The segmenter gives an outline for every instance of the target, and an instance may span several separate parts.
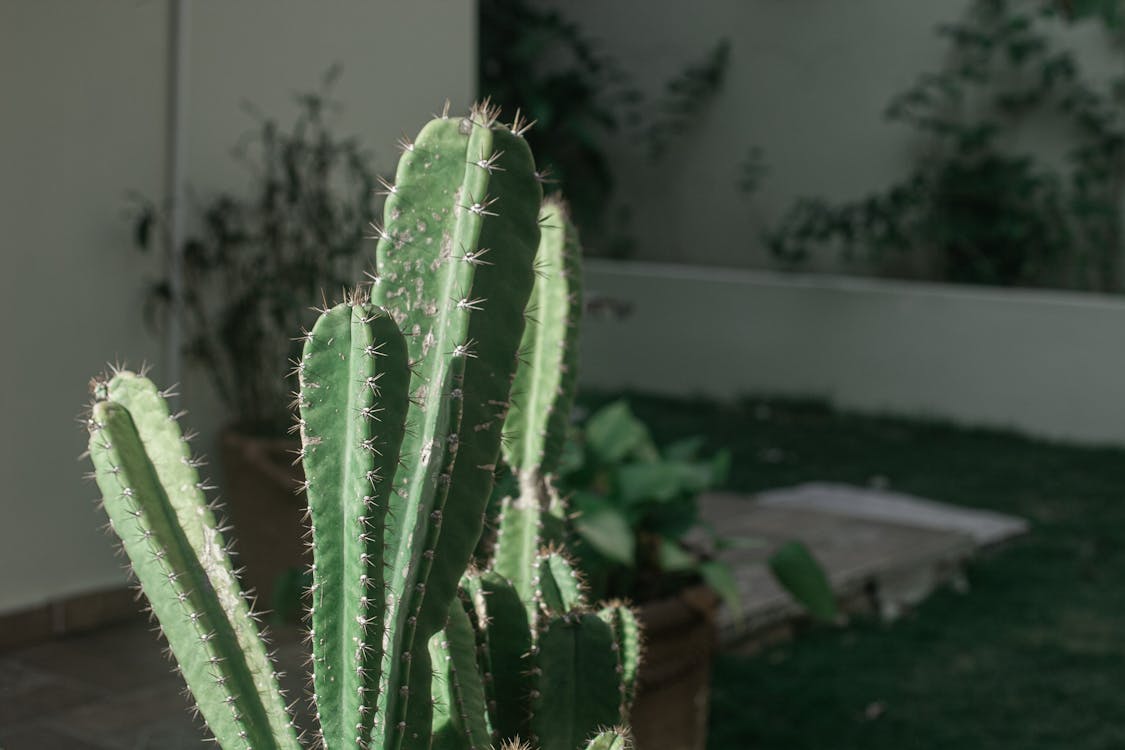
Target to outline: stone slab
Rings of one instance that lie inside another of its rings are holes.
[[[722,551],[719,556],[732,567],[744,606],[740,618],[727,609],[721,615],[722,640],[729,645],[803,615],[801,607],[775,582],[766,564],[770,554],[784,542],[795,539],[803,542],[825,570],[837,598],[842,601],[865,601],[886,617],[895,617],[904,609],[918,603],[939,584],[961,581],[963,565],[977,547],[973,537],[964,531],[871,520],[817,509],[764,504],[744,495],[713,493],[702,498],[702,516],[726,537],[743,541]]]
[[[902,524],[914,527],[963,532],[971,536],[978,546],[988,548],[1029,532],[1029,523],[1024,519],[995,512],[961,507],[896,492],[839,484],[814,482],[757,494],[757,502],[764,506],[813,510],[876,521]]]

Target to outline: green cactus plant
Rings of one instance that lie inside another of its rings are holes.
[[[576,384],[578,320],[581,314],[580,247],[563,203],[549,199],[540,213],[541,238],[537,258],[538,274],[528,307],[521,362],[517,370],[505,427],[504,460],[516,479],[517,493],[501,500],[495,548],[488,566],[465,576],[462,587],[470,621],[476,631],[479,669],[484,678],[489,721],[496,739],[507,743],[524,736],[548,750],[573,750],[600,727],[626,724],[634,691],[640,650],[640,630],[632,609],[617,601],[596,612],[586,600],[582,579],[564,550],[566,509],[553,483],[562,451]],[[621,736],[607,735],[598,747],[620,747]]]
[[[485,679],[473,587],[460,585],[478,539],[500,449],[534,275],[533,262],[540,240],[541,188],[520,121],[505,127],[486,103],[464,118],[438,117],[407,143],[387,198],[370,291],[356,291],[335,307],[325,307],[305,340],[296,371],[301,385],[296,397],[314,558],[311,593],[312,681],[319,747],[389,750],[485,749],[494,734],[496,688],[510,683]],[[209,730],[224,750],[296,750],[302,747],[246,596],[241,593],[213,507],[207,503],[195,460],[157,387],[141,375],[121,370],[93,383],[89,449],[107,513]],[[560,673],[558,689],[583,702],[572,718],[542,719],[545,748],[622,748],[626,730],[606,728],[623,722],[618,629],[586,608],[575,606],[534,634],[545,665],[596,663],[605,677],[597,682],[607,704],[590,706],[583,672]],[[509,597],[517,632],[532,635],[523,598]],[[497,641],[490,654],[502,661],[523,657]],[[566,578],[562,563],[546,561],[542,570]],[[558,580],[553,601],[577,594]],[[521,413],[529,424],[541,405],[528,401]],[[480,590],[510,583],[480,576]],[[545,701],[528,689],[520,699]]]
[[[512,582],[527,605],[529,620],[535,623],[534,588],[535,563],[542,545],[563,543],[565,508],[555,489],[553,478],[565,443],[568,421],[576,387],[578,326],[582,313],[581,248],[564,204],[553,197],[545,203],[540,214],[541,238],[537,258],[538,277],[528,305],[526,326],[521,347],[523,365],[518,368],[512,391],[513,402],[504,427],[510,439],[504,444],[504,461],[517,479],[518,495],[502,500],[493,568]]]

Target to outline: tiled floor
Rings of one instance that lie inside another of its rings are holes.
[[[200,747],[204,734],[200,722],[192,720],[188,701],[182,696],[182,681],[171,672],[169,663],[162,655],[163,645],[142,620],[88,634],[0,655],[0,746],[5,750],[176,750]],[[295,633],[278,634],[279,660],[291,671],[282,680],[292,696],[302,694],[301,649]]]
[[[765,561],[772,547],[794,537],[803,540],[825,567],[836,594],[845,598],[858,591],[876,590],[882,606],[913,603],[956,573],[960,564],[982,544],[994,544],[1027,530],[1022,521],[875,491],[829,485],[808,485],[767,493],[759,505],[742,496],[715,494],[703,499],[703,515],[726,535],[760,540],[766,544],[747,549],[735,546],[723,553],[734,569],[744,605],[741,620],[722,623],[728,646],[800,614],[800,609],[770,576]],[[180,683],[162,654],[163,646],[140,620],[95,633],[0,655],[0,747],[4,750],[175,750],[199,747],[204,734],[199,723],[192,721]],[[291,699],[304,694],[304,656],[297,628],[277,632],[275,641],[285,690]],[[297,721],[308,727],[307,710]]]

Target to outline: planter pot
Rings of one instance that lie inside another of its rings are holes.
[[[221,458],[225,481],[226,508],[233,530],[238,566],[244,568],[241,577],[244,587],[256,591],[259,609],[272,609],[274,588],[279,576],[296,566],[305,566],[311,561],[302,538],[304,530],[302,519],[305,509],[304,496],[293,491],[303,479],[302,467],[293,465],[294,453],[299,447],[298,441],[247,436],[233,429],[226,429],[221,436]]]
[[[710,683],[713,657],[717,638],[716,619],[719,603],[717,595],[706,586],[696,586],[681,592],[676,597],[649,603],[640,608],[639,615],[645,634],[644,657],[638,678],[637,694],[631,718],[636,750],[705,750],[710,701]]]

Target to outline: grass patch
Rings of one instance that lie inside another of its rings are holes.
[[[890,488],[946,502],[1013,513],[1031,520],[1031,535],[977,564],[969,571],[970,593],[938,592],[912,614],[891,626],[864,620],[844,629],[814,628],[792,642],[753,658],[721,657],[716,674],[710,748],[717,750],[756,748],[875,750],[1125,748],[1125,492],[1125,451],[1036,441],[1014,434],[914,420],[854,416],[808,402],[748,401],[734,406],[636,396],[631,402],[661,440],[698,433],[733,451],[732,489],[752,491],[813,480],[886,484]]]

